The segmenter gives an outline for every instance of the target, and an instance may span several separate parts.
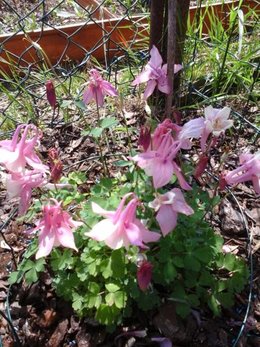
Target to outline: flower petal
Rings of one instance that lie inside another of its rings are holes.
[[[54,232],[45,228],[41,233],[40,231],[39,240],[39,246],[38,250],[36,254],[36,259],[47,256],[49,255],[54,245],[55,237],[55,236]]]
[[[161,229],[163,236],[165,236],[169,233],[176,227],[177,221],[177,212],[173,211],[172,207],[169,205],[162,205],[159,211],[156,216],[156,219]]]

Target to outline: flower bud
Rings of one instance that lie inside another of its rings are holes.
[[[204,172],[207,166],[208,162],[209,159],[207,155],[204,154],[203,153],[199,159],[199,161],[195,169],[194,176],[197,179],[201,177],[201,176]]]
[[[144,260],[138,268],[137,273],[137,279],[139,287],[142,291],[146,291],[151,281],[152,277],[152,273],[153,265],[148,261]]]
[[[48,152],[48,155],[50,164],[51,172],[50,177],[52,182],[57,183],[60,179],[62,175],[63,166],[58,154],[57,150],[55,148],[51,148]]]
[[[149,148],[151,141],[151,135],[150,128],[146,126],[142,126],[140,131],[140,135],[138,141],[138,145],[142,146],[144,151],[147,151],[148,147]]]
[[[53,109],[54,111],[57,105],[56,94],[54,85],[52,81],[50,80],[48,80],[45,85],[46,89],[47,97],[47,99],[49,103]]]

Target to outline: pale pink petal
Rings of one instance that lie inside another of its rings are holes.
[[[86,104],[88,104],[93,98],[95,101],[95,97],[93,92],[93,88],[89,87],[84,91],[83,96],[83,102]]]
[[[206,143],[208,138],[210,134],[210,131],[209,130],[205,128],[203,132],[202,131],[201,141],[200,139],[200,144],[202,152],[205,152],[206,147]]]
[[[117,229],[117,225],[116,225],[109,219],[105,219],[94,225],[90,232],[86,233],[86,236],[88,236],[98,241],[104,241],[112,235],[114,234]]]
[[[20,197],[19,210],[19,215],[23,215],[27,211],[29,206],[32,193],[32,188],[25,186],[22,190]]]
[[[175,195],[173,206],[172,206],[175,211],[186,215],[190,215],[194,213],[193,209],[187,204],[184,198],[182,191],[178,188],[175,188],[171,190]]]
[[[70,228],[67,228],[63,226],[62,226],[57,230],[56,235],[58,242],[64,247],[65,247],[73,249],[77,251],[77,249],[75,243],[73,234]]]
[[[137,218],[135,221],[135,223],[138,227],[140,231],[142,236],[142,240],[146,243],[153,242],[157,242],[160,238],[161,237],[159,233],[157,232],[151,231],[146,228]]]
[[[144,94],[143,96],[145,100],[150,96],[151,96],[154,91],[154,88],[155,90],[157,84],[156,80],[149,80],[147,84],[146,89],[145,88]]]
[[[202,136],[202,134],[205,128],[205,121],[203,117],[198,117],[200,118],[193,119],[184,124],[184,125],[179,133],[178,138],[178,139],[183,140],[192,138],[196,138],[197,139]]]
[[[173,171],[177,178],[181,187],[182,188],[186,190],[191,190],[192,188],[186,181],[184,178],[184,177],[179,166],[173,161],[172,166],[173,164]]]
[[[54,246],[55,236],[54,232],[44,229],[43,232],[40,233],[39,238],[39,246],[38,250],[36,254],[36,259],[47,256],[50,254],[53,247]]]
[[[132,86],[136,86],[137,85],[148,82],[151,78],[152,77],[152,73],[151,69],[147,68],[145,68],[145,70],[140,73],[135,79],[132,83]]]
[[[115,212],[113,211],[108,211],[99,206],[97,203],[93,202],[92,202],[91,206],[94,213],[95,213],[107,218],[107,217],[112,218],[114,216]]]
[[[103,106],[104,102],[104,95],[102,91],[102,90],[99,89],[101,88],[96,88],[95,95],[95,99],[98,106]]]
[[[154,188],[157,189],[164,186],[165,185],[170,182],[171,179],[174,171],[172,162],[168,161],[165,162],[161,160],[154,160],[153,173],[153,180]]]
[[[231,109],[228,107],[224,107],[223,109],[219,109],[217,115],[219,119],[220,117],[223,121],[227,121],[229,116],[230,116]],[[230,123],[231,121],[233,125],[233,121],[232,120],[229,120]]]
[[[167,76],[161,76],[159,80],[158,81],[158,89],[162,92],[166,94],[169,94],[171,90],[171,89],[168,78]]]
[[[103,80],[102,83],[102,87],[105,93],[106,94],[110,96],[117,96],[118,94],[117,90],[116,90],[110,82]]]
[[[174,67],[174,72],[175,74],[179,72],[179,71],[183,69],[183,66],[180,64],[175,64]]]
[[[177,221],[177,212],[173,211],[172,207],[169,205],[162,205],[159,211],[156,216],[156,219],[161,229],[163,236],[165,236],[169,233],[176,227]]]
[[[145,247],[142,241],[140,230],[137,225],[133,223],[129,223],[125,228],[125,231],[130,244],[144,248]]]
[[[149,64],[153,66],[154,68],[158,68],[161,67],[163,60],[162,62],[162,58],[159,52],[159,51],[155,45],[153,45],[152,49],[150,51],[150,57],[151,57],[149,61]]]

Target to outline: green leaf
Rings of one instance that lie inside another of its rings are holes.
[[[113,274],[113,272],[111,268],[111,259],[109,258],[104,260],[103,260],[100,267],[101,272],[103,277],[106,279],[112,276]]]
[[[36,268],[34,268],[30,270],[25,273],[25,279],[27,284],[31,284],[36,282],[38,279],[38,274],[36,270],[34,269]]]
[[[116,322],[120,311],[115,305],[111,306],[109,306],[103,303],[98,308],[96,312],[95,318],[102,324],[106,325],[110,325]]]
[[[176,256],[172,258],[172,263],[177,267],[182,268],[184,267],[184,263],[183,258],[179,256]]]
[[[117,284],[113,283],[109,283],[105,285],[106,289],[111,293],[113,293],[119,290],[120,290],[120,288]]]
[[[103,128],[97,127],[96,127],[92,129],[88,132],[88,136],[89,135],[95,138],[99,138],[101,135],[103,131]]]
[[[102,129],[109,128],[111,128],[117,125],[120,122],[114,117],[107,117],[102,120],[100,125]]]
[[[114,165],[120,167],[132,166],[133,164],[132,162],[123,160],[119,160],[115,162],[114,161]]]
[[[232,293],[228,292],[224,292],[216,294],[216,297],[221,304],[224,308],[229,308],[233,306],[234,304],[234,297]]]
[[[105,301],[107,305],[111,306],[114,305],[115,299],[114,293],[108,293],[105,297]]]
[[[224,258],[224,262],[223,266],[229,271],[233,271],[233,270],[235,266],[236,258],[233,254],[229,253],[227,253]]]
[[[199,271],[201,267],[201,265],[199,261],[194,257],[195,256],[191,254],[187,254],[184,258],[184,263],[185,269],[189,269],[195,271]]]
[[[41,258],[37,260],[35,264],[35,268],[37,272],[41,272],[44,271],[44,266],[46,263],[46,262],[44,258]]]
[[[163,272],[165,279],[166,282],[169,283],[173,281],[176,277],[177,276],[177,272],[172,262],[169,261],[169,262],[165,264],[163,268]]]
[[[100,291],[100,287],[98,283],[94,282],[89,282],[88,286],[88,290],[92,293],[94,294],[98,294]]]
[[[191,294],[187,296],[187,299],[189,303],[192,307],[198,307],[200,305],[200,301],[197,295],[193,294]]]
[[[203,286],[211,286],[214,280],[212,276],[209,271],[205,270],[203,270],[200,276],[199,281],[198,283]]]
[[[213,294],[209,297],[208,304],[208,305],[214,314],[215,316],[219,316],[221,312],[220,304],[219,302]]]
[[[118,291],[114,293],[114,301],[117,308],[121,309],[125,307],[126,301],[126,293],[125,293],[122,291]]]
[[[113,277],[118,278],[123,278],[125,274],[125,260],[122,249],[118,249],[118,250],[113,251],[111,255],[111,268],[113,272]]]
[[[23,271],[15,271],[11,273],[8,279],[8,283],[11,285],[15,283],[20,283],[23,277],[24,273]]]
[[[195,251],[194,252],[194,256],[202,262],[205,263],[209,263],[212,259],[212,249],[208,246],[206,247],[201,247]]]
[[[177,302],[176,305],[176,312],[180,317],[185,318],[189,315],[190,311],[190,307],[188,303],[181,303]]]
[[[81,100],[77,100],[74,102],[76,106],[82,110],[86,110],[87,109],[83,101]]]

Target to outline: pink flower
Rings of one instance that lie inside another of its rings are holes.
[[[47,99],[49,103],[53,109],[54,111],[57,105],[56,94],[54,85],[52,81],[50,80],[48,80],[45,85],[46,89]]]
[[[83,96],[83,101],[86,105],[87,104],[93,99],[96,103],[99,106],[103,106],[104,102],[104,99],[105,95],[113,96],[117,96],[118,94],[116,90],[112,85],[110,82],[103,80],[99,72],[95,69],[91,69],[89,73],[90,74],[90,78],[87,89],[84,91]]]
[[[27,125],[23,124],[17,127],[13,136],[12,140],[6,140],[0,141],[0,164],[4,165],[8,171],[15,172],[20,172],[24,171],[27,164],[36,170],[44,172],[48,171],[48,167],[43,164],[40,159],[35,152],[35,147],[38,141],[40,136],[39,131],[35,125],[31,124]],[[33,137],[28,139],[28,133],[30,129],[34,135]],[[20,133],[24,128],[20,141],[18,139]]]
[[[155,200],[149,203],[149,206],[154,209],[157,213],[156,219],[161,229],[163,235],[165,236],[169,233],[176,227],[177,221],[177,214],[182,213],[186,215],[190,215],[194,213],[193,209],[187,204],[182,193],[180,189],[175,188],[170,191],[162,195],[159,193]]]
[[[140,262],[142,263],[138,266],[137,273],[137,279],[139,287],[142,291],[146,291],[149,286],[149,285],[151,282],[152,276],[152,272],[153,266],[150,262],[145,260],[146,261]]]
[[[260,194],[260,151],[256,152],[258,153],[253,154],[247,153],[241,154],[239,160],[241,165],[237,168],[227,173],[224,178],[227,184],[232,185],[248,181],[252,181],[254,189],[257,194]]]
[[[131,245],[147,248],[144,244],[144,242],[156,242],[160,237],[158,233],[149,231],[136,217],[136,210],[139,203],[138,199],[131,192],[123,197],[116,211],[107,211],[105,210],[95,203],[92,203],[92,210],[96,213],[106,218],[96,224],[89,233],[86,233],[86,235],[98,241],[104,241],[106,245],[113,249],[117,249],[123,247],[123,246],[127,248]],[[126,200],[129,196],[134,196],[125,207],[124,207]]]
[[[20,198],[19,207],[19,215],[23,215],[27,210],[29,206],[32,193],[32,189],[37,187],[41,187],[44,183],[45,178],[43,173],[36,170],[31,171],[27,170],[22,173],[12,173],[9,175],[7,175],[6,182],[7,193],[10,198],[18,197]]]
[[[201,137],[204,131],[205,127],[205,121],[203,117],[199,117],[191,120],[184,124],[184,126],[180,128],[177,138],[181,143],[182,145],[181,147],[184,149],[189,149],[191,148],[191,144],[190,140],[191,138],[195,138],[197,139]]]
[[[39,231],[39,248],[36,254],[36,259],[47,256],[49,255],[53,247],[61,246],[73,249],[77,251],[74,240],[72,229],[76,228],[82,224],[81,222],[77,222],[72,219],[68,213],[62,210],[61,205],[57,200],[51,199],[48,205],[43,206],[43,218],[36,223],[36,227],[30,232]]]
[[[170,91],[170,87],[167,75],[167,64],[162,65],[163,61],[161,56],[156,46],[153,46],[150,52],[151,57],[148,63],[143,70],[136,78],[131,85],[135,86],[147,82],[147,86],[144,93],[144,99],[147,99],[154,91],[156,87],[162,92],[168,95]],[[182,69],[182,65],[176,64],[178,65],[174,65],[174,72],[176,73]]]
[[[174,141],[170,133],[169,132],[164,135],[161,138],[158,142],[155,147],[159,147],[155,150],[149,150],[144,153],[139,154],[131,158],[132,160],[136,161],[139,167],[143,169],[147,175],[153,177],[153,184],[156,189],[162,187],[170,182],[173,174],[176,175],[182,188],[188,190],[192,188],[189,185],[185,180],[183,176],[180,168],[173,159],[174,159],[180,147],[179,141]]]
[[[215,109],[211,106],[209,106],[205,108],[205,128],[202,134],[201,141],[201,145],[202,151],[204,151],[206,142],[211,133],[214,137],[218,137],[223,133],[229,128],[233,126],[233,120],[229,120],[228,118],[230,114],[230,110],[231,111],[229,107],[225,107],[222,109]]]

